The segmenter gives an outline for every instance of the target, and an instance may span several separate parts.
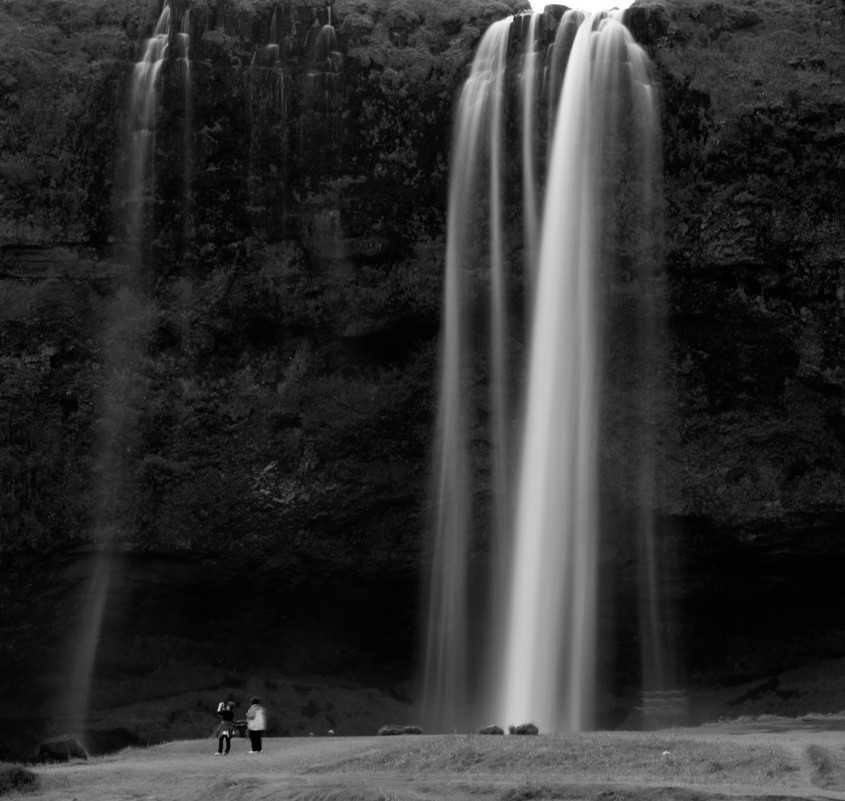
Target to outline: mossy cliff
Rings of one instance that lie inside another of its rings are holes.
[[[351,732],[376,725],[411,691],[427,513],[452,109],[475,47],[489,22],[525,7],[521,2],[338,0],[331,9],[338,51],[328,52],[319,38],[329,8],[297,0],[203,0],[190,4],[191,102],[185,102],[183,62],[165,61],[155,147],[156,183],[143,254],[128,239],[126,218],[127,110],[130,75],[161,8],[143,0],[7,1],[0,10],[0,543],[3,573],[1,694],[8,718],[52,715],[97,549],[119,550],[119,587],[110,600],[94,701],[100,710],[118,709],[149,737],[196,732],[208,693],[278,692],[278,731],[300,732],[341,719]],[[845,479],[843,336],[845,209],[845,10],[839,2],[667,2],[638,2],[627,22],[652,57],[661,83],[666,212],[665,279],[670,350],[666,365],[670,440],[661,444],[663,548],[676,554],[670,587],[684,680],[695,685],[752,682],[812,658],[843,656],[845,631],[838,619]],[[196,692],[184,720],[127,711],[132,702]],[[351,702],[341,711],[339,682],[375,684],[369,717]],[[612,688],[623,711],[637,675],[618,658]],[[283,682],[303,676],[332,676],[333,697],[323,679],[296,685],[312,700],[297,709]],[[631,578],[625,549],[605,556],[621,587]],[[626,486],[611,492],[620,520],[637,505]],[[551,37],[560,8],[545,15],[544,35]],[[173,2],[175,22],[184,21],[188,3]]]

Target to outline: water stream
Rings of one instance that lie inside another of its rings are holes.
[[[90,573],[79,607],[79,622],[68,645],[68,679],[54,721],[54,729],[83,736],[90,713],[97,656],[112,598],[119,586],[121,570],[120,544],[132,539],[135,523],[131,500],[136,492],[137,454],[141,452],[138,441],[137,420],[142,410],[147,388],[140,362],[151,318],[146,289],[153,260],[149,250],[155,194],[155,141],[161,70],[167,58],[171,39],[172,13],[170,3],[165,3],[150,38],[145,41],[133,70],[128,93],[126,147],[122,195],[123,206],[118,225],[128,247],[126,271],[119,278],[107,306],[103,329],[100,333],[103,364],[96,456],[94,498],[95,550],[90,561]],[[186,21],[178,39],[185,84],[184,103],[189,106],[190,68]],[[182,143],[187,143],[191,134],[185,133]]]

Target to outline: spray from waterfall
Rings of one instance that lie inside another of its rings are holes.
[[[123,284],[115,290],[109,302],[102,338],[103,366],[95,468],[94,551],[90,578],[80,603],[79,623],[69,644],[68,677],[54,723],[57,728],[82,734],[88,720],[99,644],[110,599],[121,568],[115,546],[133,534],[131,503],[136,466],[133,454],[140,452],[136,422],[147,388],[138,366],[150,319],[142,296],[146,273],[150,265],[149,247],[155,192],[154,148],[160,73],[168,52],[171,33],[171,7],[165,3],[151,36],[144,44],[140,58],[133,69],[127,112],[127,156],[123,194],[124,205],[122,224],[130,254]]]
[[[493,24],[483,38],[458,103],[451,164],[436,466],[438,479],[429,600],[423,706],[429,730],[452,730],[496,721],[505,725],[533,721],[543,730],[575,731],[594,727],[598,644],[600,509],[602,486],[599,450],[604,422],[604,337],[611,326],[606,301],[617,262],[629,260],[638,281],[654,268],[652,211],[657,204],[654,174],[658,171],[656,110],[648,61],[617,15],[565,12],[552,45],[544,55],[538,44],[539,13],[515,27],[510,19]],[[654,590],[653,523],[656,459],[651,429],[637,433],[637,463],[630,471],[639,477],[637,502],[644,511],[635,536],[643,545],[644,595]],[[506,210],[513,174],[503,168],[509,105],[520,108],[522,275],[514,267],[514,227]],[[524,35],[518,97],[507,96],[507,43],[517,26]],[[526,299],[526,355],[514,343],[513,282],[521,277]],[[637,325],[636,346],[653,355],[658,304],[642,299],[638,306],[651,308]],[[549,139],[545,175],[538,177],[537,102],[548,103]],[[641,419],[654,386],[639,385],[630,401]],[[477,297],[489,291],[486,334],[479,335]],[[490,487],[490,507],[478,510],[477,483]],[[526,396],[514,400],[512,385],[526,375]],[[478,563],[492,564],[490,579],[477,581]],[[634,254],[618,252],[639,239],[646,243]],[[486,432],[490,452],[480,455],[477,440]],[[481,402],[477,390],[482,375],[490,397]],[[637,366],[647,373],[650,367],[644,356]]]

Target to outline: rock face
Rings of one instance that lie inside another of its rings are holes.
[[[3,717],[38,728],[58,707],[97,554],[116,553],[93,698],[95,728],[139,732],[144,739],[193,736],[211,726],[217,695],[269,698],[276,733],[374,733],[386,719],[408,719],[425,540],[452,107],[477,41],[490,22],[525,7],[519,2],[339,0],[330,7],[298,0],[173,0],[170,54],[161,71],[160,103],[143,240],[133,240],[127,215],[128,109],[132,70],[161,10],[158,2],[13,2],[0,9],[0,535]],[[666,209],[667,393],[661,413],[673,422],[661,447],[660,546],[668,564],[663,581],[681,683],[694,687],[735,686],[733,712],[748,708],[749,686],[815,658],[845,656],[839,577],[845,564],[845,426],[842,310],[845,303],[844,8],[833,0],[766,11],[753,3],[638,2],[626,22],[652,56],[661,84]],[[618,633],[607,661],[610,723],[623,718],[637,685],[635,574],[623,539],[607,548],[604,573],[613,578],[604,613]],[[625,483],[608,489],[610,513],[622,523],[638,503]],[[609,465],[633,446],[616,427],[604,448]],[[549,39],[562,9],[549,7],[542,26]],[[182,25],[189,39],[190,71],[178,55]],[[614,363],[625,363],[623,338],[609,342]],[[609,393],[624,393],[624,375],[610,381]]]

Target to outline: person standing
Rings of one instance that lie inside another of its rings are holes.
[[[262,734],[266,727],[266,713],[260,702],[259,698],[253,697],[246,716],[247,722],[247,727],[251,744],[251,748],[250,753],[259,753],[262,749]]]
[[[222,703],[219,705],[217,714],[221,719],[216,732],[218,739],[218,755],[226,755],[230,752],[231,741],[234,725],[234,711],[235,705],[233,701],[229,701],[226,705]]]

